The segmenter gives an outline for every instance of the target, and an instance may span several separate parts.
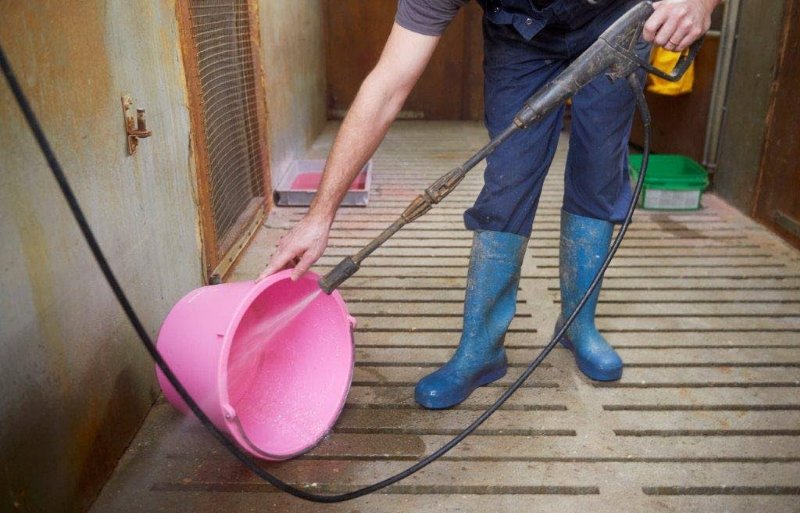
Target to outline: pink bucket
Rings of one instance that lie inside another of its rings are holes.
[[[307,273],[295,283],[290,280],[290,271],[282,271],[257,283],[250,281],[202,287],[183,297],[173,308],[162,325],[157,342],[158,350],[195,401],[216,425],[252,455],[269,460],[285,460],[309,450],[330,430],[342,410],[352,379],[354,356],[352,333],[355,323],[338,291],[326,296],[317,285],[318,275]],[[189,409],[161,372],[156,368],[159,383],[167,400],[185,414]]]

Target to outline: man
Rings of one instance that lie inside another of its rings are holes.
[[[449,408],[465,400],[474,389],[505,376],[508,364],[503,346],[505,333],[513,317],[521,266],[543,182],[558,143],[563,107],[535,125],[513,135],[488,158],[484,186],[473,207],[464,212],[465,226],[474,232],[466,290],[462,337],[454,356],[441,368],[419,381],[414,399],[425,408]],[[323,254],[335,213],[353,179],[378,146],[428,62],[446,26],[468,0],[399,0],[395,23],[377,65],[362,84],[334,142],[318,192],[305,217],[283,237],[262,277],[294,263],[295,280]],[[622,220],[632,195],[627,172],[627,146],[635,100],[625,81],[612,82],[600,75],[573,97],[570,147],[567,161],[561,228],[560,273],[563,318],[571,314],[607,254],[614,224]],[[491,138],[510,124],[515,113],[532,93],[557,75],[637,0],[479,0],[483,8],[485,122]],[[654,3],[655,11],[644,27],[644,39],[636,49],[646,58],[650,42],[680,52],[708,30],[711,13],[720,0],[665,0]],[[595,328],[594,317],[599,287],[570,327],[561,343],[573,351],[579,369],[595,381],[620,379],[623,361]]]

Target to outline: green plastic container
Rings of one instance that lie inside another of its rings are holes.
[[[638,205],[644,209],[661,210],[696,210],[700,208],[702,192],[706,189],[709,183],[707,171],[697,162],[687,157],[681,155],[661,154],[651,155]],[[632,182],[637,182],[641,165],[641,155],[629,155],[629,164]]]

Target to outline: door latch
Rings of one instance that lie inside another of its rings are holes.
[[[136,109],[136,116],[131,112],[133,101],[129,95],[124,95],[121,99],[127,139],[127,146],[129,155],[133,155],[136,151],[139,139],[148,137],[153,133],[146,128],[145,114],[145,109],[141,108]]]

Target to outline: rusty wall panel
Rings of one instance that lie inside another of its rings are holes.
[[[86,0],[78,2],[43,0],[35,2],[0,2],[0,40],[114,270],[152,336],[171,306],[185,293],[202,282],[185,88],[173,1]],[[152,361],[140,346],[92,258],[4,80],[0,79],[0,257],[4,271],[0,310],[0,510],[56,513],[84,511],[98,492],[152,404],[156,392]],[[135,156],[128,156],[119,96],[128,93],[134,98],[136,107],[145,107],[150,137],[141,141]]]
[[[482,63],[483,55],[481,25],[481,7],[474,2],[469,2],[461,11],[447,29],[428,66],[402,109],[409,115],[439,120],[483,119],[482,101],[483,86]],[[348,108],[363,80],[376,63],[393,24],[396,8],[396,0],[326,0],[327,17],[326,64],[328,85],[327,92],[329,111],[342,111]]]
[[[756,219],[762,222],[800,249],[800,143],[800,101],[797,87],[800,82],[800,27],[796,22],[800,14],[800,0],[787,0],[786,5],[782,40],[769,112],[767,118],[767,130],[753,214]]]
[[[776,1],[764,2],[745,2],[741,3],[728,92],[720,137],[720,152],[717,171],[714,177],[714,191],[741,211],[749,213],[752,209],[765,135],[765,121],[770,99],[770,90],[776,62],[778,43],[783,23],[783,2]]]
[[[109,261],[152,337],[171,307],[182,295],[202,283],[203,273],[194,173],[197,147],[190,146],[191,127],[175,0],[85,0],[78,2],[43,0],[35,2],[0,2],[0,40],[66,172]],[[156,395],[152,360],[141,348],[95,264],[4,81],[0,80],[0,257],[5,272],[0,307],[0,511],[77,512],[86,510],[139,426]],[[279,159],[291,158],[313,141],[325,120],[321,0],[261,1],[260,31],[267,55],[263,55],[270,111],[270,146]],[[152,136],[141,141],[135,156],[127,155],[120,95],[131,94],[137,107],[145,107]]]

